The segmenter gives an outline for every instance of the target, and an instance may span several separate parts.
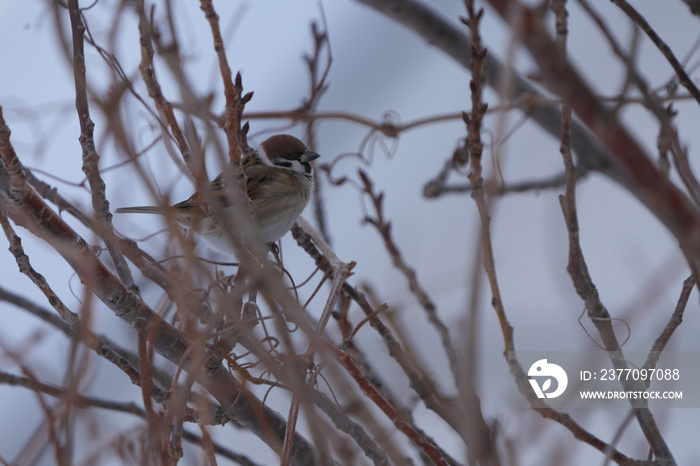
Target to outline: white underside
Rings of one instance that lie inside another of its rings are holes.
[[[298,190],[291,195],[281,193],[273,198],[266,201],[258,200],[253,201],[253,210],[255,214],[255,226],[257,230],[257,237],[262,244],[274,243],[288,232],[304,209],[310,196],[312,186],[300,196]],[[210,247],[219,252],[229,255],[234,254],[234,250],[228,238],[223,236],[213,225],[206,234],[201,235]]]

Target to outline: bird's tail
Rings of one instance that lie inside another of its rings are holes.
[[[155,206],[136,206],[134,207],[117,208],[115,211],[117,213],[138,213],[159,214],[163,214],[163,208]]]

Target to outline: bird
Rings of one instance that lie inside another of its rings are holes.
[[[314,170],[311,162],[319,158],[319,154],[308,149],[302,141],[288,134],[280,134],[269,137],[242,160],[242,169],[247,179],[246,190],[251,202],[253,222],[258,240],[262,243],[272,245],[289,231],[307,204],[314,189]],[[202,206],[202,196],[196,191],[191,197],[166,209],[156,206],[140,206],[119,208],[114,211],[120,213],[148,213],[165,214],[167,209],[172,214],[176,222],[202,237],[212,249],[228,254],[233,252],[230,242],[224,234],[219,230],[210,216],[206,214]],[[236,215],[234,207],[230,204],[224,179],[224,172],[210,183],[211,191],[226,215]]]

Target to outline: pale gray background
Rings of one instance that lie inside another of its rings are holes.
[[[379,120],[387,110],[396,112],[403,121],[470,108],[467,71],[408,31],[355,1],[321,1],[328,24],[334,60],[321,110],[343,110]],[[436,174],[465,130],[457,120],[424,127],[402,134],[393,159],[376,150],[369,172],[385,195],[385,208],[398,244],[460,342],[471,283],[469,276],[478,227],[475,205],[467,194],[426,201],[422,196],[422,184]],[[647,350],[673,311],[683,279],[689,272],[672,237],[631,195],[603,176],[593,175],[579,185],[578,196],[583,248],[594,280],[612,315],[625,317],[633,329],[627,350]],[[23,163],[73,182],[82,181],[78,123],[73,108],[72,73],[56,43],[53,13],[46,1],[0,0],[0,99],[15,147]],[[492,222],[499,279],[518,350],[595,350],[576,320],[584,309],[566,273],[567,241],[556,191],[511,195],[496,204]],[[294,108],[307,93],[307,75],[301,56],[311,50],[309,23],[320,18],[319,1],[214,2],[225,27],[234,27],[226,42],[231,67],[242,72],[246,89],[256,91],[248,111]],[[358,193],[348,185],[338,188],[324,185],[333,245],[341,259],[357,261],[353,283],[369,282],[400,315],[406,328],[424,341],[423,358],[437,375],[448,370],[438,338],[390,262],[375,230],[363,225]],[[483,373],[480,388],[486,417],[496,420],[521,453],[521,465],[542,464],[542,449],[559,451],[561,464],[581,465],[602,464],[602,456],[554,423],[540,422],[537,413],[508,409],[502,337],[485,288],[481,328]],[[0,338],[5,350],[20,351],[44,381],[61,384],[69,342],[60,334],[0,301]],[[621,87],[625,70],[610,56],[609,47],[573,2],[569,54],[599,93],[612,97]],[[557,143],[528,122],[500,150],[501,164],[506,181],[548,177],[563,169]],[[196,1],[176,1],[189,76],[204,91],[220,85],[208,27]],[[0,385],[0,455],[10,461],[43,419],[32,392]],[[680,57],[685,56],[700,31],[697,21],[681,1],[634,3]],[[656,411],[663,432],[680,465],[699,462],[696,438],[700,420],[696,409]],[[68,286],[82,293],[79,283],[46,246],[18,229],[32,262],[64,300],[75,309],[79,307]],[[343,153],[356,151],[367,130],[349,122],[329,121],[320,123],[318,151],[326,162]],[[86,394],[127,401],[140,399],[139,391],[111,366],[92,358],[92,384],[84,387]],[[193,187],[173,168],[161,168],[168,159],[161,147],[147,156],[155,182],[176,201],[188,197]],[[119,170],[106,174],[107,192],[113,206],[151,203],[146,194]],[[625,415],[624,410],[575,412],[576,419],[605,441],[610,441]],[[693,293],[683,324],[668,344],[670,349],[699,351],[697,295]],[[487,9],[483,26],[484,41],[491,54],[506,57],[511,35],[494,13]],[[672,71],[656,50],[644,39],[638,64],[653,86],[664,84]],[[13,257],[0,250],[0,283],[45,305],[29,281],[17,273]],[[657,124],[636,106],[624,110],[625,123],[653,155]],[[692,161],[696,161],[698,106],[693,101],[682,105],[678,125]],[[456,457],[463,458],[462,445],[418,404],[416,420]],[[133,30],[122,35],[118,52],[122,65],[131,73],[140,59],[134,14],[121,26]],[[96,305],[94,328],[124,342],[133,342],[133,333],[104,307]],[[620,40],[627,45],[631,29],[627,20],[608,1],[595,2]],[[158,219],[117,217],[114,224],[123,232],[139,237],[159,229]],[[118,2],[101,1],[87,13],[94,34],[104,39],[110,11]],[[287,237],[283,240],[288,267],[300,278],[314,267]],[[398,368],[389,361],[382,369],[394,391],[406,400],[414,398]],[[103,167],[124,160],[107,141],[100,140],[101,116],[92,110]],[[637,426],[633,423],[619,448],[634,458],[646,456]],[[429,2],[455,25],[464,11],[461,0]],[[251,435],[236,432],[230,447],[239,451],[269,450]],[[99,87],[106,69],[93,50],[88,46],[88,79]],[[88,193],[42,176],[80,206],[89,207]],[[377,360],[389,360],[379,340],[367,326],[358,337],[363,345],[377,352]],[[145,144],[151,139],[143,109],[134,103],[129,110]],[[129,416],[109,416],[115,434],[141,422]],[[526,52],[516,48],[516,65],[521,73],[536,72]],[[337,165],[337,172],[356,178],[357,161],[347,160]],[[280,122],[252,121],[252,136]],[[7,357],[0,359],[1,369],[17,373],[17,368]],[[503,120],[509,129],[522,117],[515,112]],[[78,449],[87,453],[101,446],[88,440]],[[164,92],[176,101],[174,89],[163,76]],[[267,453],[253,457],[272,465],[277,459]],[[484,96],[493,107],[500,101],[491,91]],[[163,251],[158,236],[150,244],[153,251]],[[489,116],[485,125],[494,131],[497,117]],[[182,464],[197,463],[190,453]],[[66,217],[81,232],[78,222]]]

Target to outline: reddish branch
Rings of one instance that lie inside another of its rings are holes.
[[[470,37],[428,6],[428,3],[415,0],[356,0],[374,9],[410,29],[425,40],[429,44],[437,48],[466,68],[470,68]],[[589,133],[574,121],[572,129],[574,150],[578,156],[579,169],[585,171],[592,169],[599,169],[619,182],[624,182],[609,164],[600,146]],[[506,89],[500,84],[504,73],[505,66],[492,56],[486,56],[485,61],[484,78],[487,85],[497,92],[505,90],[509,94],[502,96],[507,99],[533,97],[538,101],[547,101],[538,90],[519,74],[513,74],[513,85],[511,89]],[[558,107],[554,105],[535,105],[524,108],[528,116],[550,134],[558,139],[561,125],[561,117]]]
[[[80,342],[95,352],[95,354],[105,359],[114,365],[126,375],[132,384],[138,386],[140,382],[140,374],[132,365],[127,358],[135,359],[135,355],[130,355],[124,349],[118,348],[116,344],[107,338],[96,335],[87,328],[81,328],[79,336]],[[36,305],[22,297],[7,290],[0,288],[0,300],[16,305],[57,328],[70,338],[74,338],[79,335],[62,320],[48,310]],[[157,403],[164,403],[166,392],[158,386],[154,386],[153,397]]]
[[[606,350],[611,356],[611,360],[615,369],[627,369],[628,366],[613,328],[610,314],[600,299],[597,289],[591,277],[580,246],[579,237],[579,228],[574,198],[575,175],[571,162],[567,162],[567,170],[568,176],[566,194],[560,198],[562,207],[569,236],[569,263],[567,268],[577,293],[584,302],[590,318],[596,327],[601,337]],[[649,409],[645,408],[633,408],[641,428],[654,452],[661,465],[674,465],[675,461]],[[621,381],[625,390],[632,391],[641,390],[641,385],[633,381]]]
[[[507,0],[488,0],[494,8],[506,21],[518,21],[522,30],[522,40],[539,66],[541,78],[549,88],[570,105],[577,116],[598,138],[608,150],[607,156],[623,175],[627,186],[668,229],[677,239],[696,277],[700,270],[700,216],[697,209],[679,189],[666,177],[661,174],[649,156],[614,115],[600,101],[582,78],[561,55],[554,44],[538,13],[515,2]]]
[[[242,96],[243,90],[240,73],[236,77],[235,86],[231,78],[232,72],[227,60],[225,48],[219,25],[219,17],[214,8],[211,0],[201,0],[200,4],[211,27],[214,49],[218,58],[220,73],[223,81],[226,104],[226,122],[224,126],[229,146],[229,155],[231,163],[235,165],[240,162],[241,151],[248,148],[246,134],[248,130],[248,125],[241,127],[241,117],[245,104],[253,97],[252,92]]]
[[[23,194],[19,197],[11,197],[10,192],[12,184],[10,174],[5,170],[0,170],[0,211],[16,224],[24,227],[54,248],[74,270],[82,282],[92,284],[91,291],[117,316],[140,332],[150,328],[153,336],[151,343],[155,351],[175,364],[183,364],[184,369],[198,373],[198,380],[225,409],[231,409],[231,417],[265,440],[273,443],[284,436],[285,422],[278,414],[265,406],[251,394],[241,395],[245,391],[238,381],[221,365],[209,371],[196,370],[206,364],[207,354],[203,360],[184,359],[191,344],[186,336],[168,324],[134,293],[129,292],[123,284],[98,258],[88,244],[28,186],[12,192]],[[4,167],[16,167],[11,178],[16,179],[23,170],[9,142],[9,133],[0,108],[0,155]],[[313,463],[313,448],[301,437],[297,435],[294,454],[295,461]],[[264,419],[266,428],[262,427],[260,419]],[[7,135],[3,145],[3,135]]]
[[[463,111],[463,118],[468,133],[467,146],[471,160],[470,171],[468,176],[472,186],[471,194],[476,203],[481,220],[482,244],[484,259],[484,267],[489,279],[492,295],[492,302],[502,330],[505,347],[504,354],[513,351],[513,329],[508,320],[502,301],[495,268],[495,261],[490,231],[490,217],[484,194],[481,157],[483,149],[483,144],[481,140],[481,123],[488,106],[482,102],[482,71],[487,54],[485,49],[481,48],[478,28],[481,14],[474,14],[473,7],[469,8],[470,1],[467,3],[470,16],[465,23],[469,26],[473,37],[472,50],[470,56],[470,62],[472,69],[472,78],[470,85],[472,104],[472,110],[468,113]]]
[[[423,452],[434,464],[447,466],[448,465],[439,448],[418,432],[404,419],[402,415],[386,402],[372,385],[355,365],[351,359],[350,356],[334,347],[328,346],[335,352],[336,356],[356,382],[360,388],[375,404],[394,424],[398,430],[402,432],[415,444],[420,448]]]
[[[365,221],[373,225],[382,237],[386,248],[395,266],[406,278],[410,290],[426,312],[429,321],[435,328],[440,336],[443,348],[447,355],[455,382],[462,390],[467,399],[466,407],[453,403],[449,404],[449,414],[441,410],[437,411],[465,439],[471,454],[486,464],[499,464],[492,441],[491,434],[481,412],[480,403],[471,383],[462,384],[462,365],[451,339],[449,330],[439,317],[436,306],[419,281],[415,271],[406,263],[391,234],[391,223],[384,218],[383,203],[383,194],[374,192],[374,188],[369,176],[361,169],[359,173],[364,185],[364,191],[370,198],[373,204],[376,217],[365,216]]]
[[[315,115],[321,97],[329,87],[326,81],[333,61],[328,33],[326,24],[321,29],[316,22],[311,22],[311,30],[314,41],[314,49],[313,54],[304,56],[309,74],[310,93],[308,98],[300,105],[299,111],[308,115]],[[312,201],[313,202],[315,218],[319,229],[328,242],[329,236],[325,208],[325,197],[323,193],[324,185],[318,181],[318,172],[313,172],[316,179],[315,189]],[[316,150],[316,136],[317,120],[312,118],[306,121],[305,139],[308,147],[312,150]],[[321,68],[323,53],[326,49],[326,58],[325,67]]]
[[[219,24],[219,17],[214,8],[211,0],[200,0],[200,6],[210,25],[213,41],[213,47],[217,55],[221,77],[223,82],[225,101],[225,113],[226,117],[224,127],[227,140],[231,171],[225,179],[229,187],[235,187],[229,195],[233,207],[238,214],[239,223],[249,226],[253,224],[250,200],[247,194],[247,180],[241,164],[241,157],[243,153],[249,151],[247,140],[248,124],[241,126],[242,114],[245,106],[252,98],[252,92],[243,95],[243,88],[241,75],[237,72],[235,84],[232,80],[224,43]],[[235,247],[237,255],[246,271],[257,268],[257,261],[247,253],[247,246],[254,246],[256,250],[262,245],[255,244],[239,245],[238,234],[230,234],[230,239]],[[209,202],[209,211],[217,224],[224,227],[221,231],[230,232],[241,231],[240,226],[235,225],[228,216],[219,211],[216,204]],[[247,242],[253,241],[248,237]]]
[[[134,282],[131,272],[121,251],[111,223],[112,216],[109,210],[109,203],[106,198],[105,189],[105,184],[100,174],[99,167],[100,158],[95,147],[94,134],[94,124],[90,117],[87,93],[87,81],[84,48],[84,39],[85,29],[81,12],[77,0],[68,0],[68,6],[71,22],[73,46],[73,66],[76,97],[76,106],[81,132],[79,139],[82,148],[83,164],[83,169],[91,189],[93,207],[97,219],[102,225],[102,235],[120,278],[130,288],[134,288]]]
[[[461,414],[462,410],[458,399],[451,399],[443,396],[428,374],[419,367],[417,361],[405,350],[389,328],[384,324],[378,316],[378,310],[373,309],[365,296],[346,281],[343,285],[343,291],[351,299],[356,302],[366,316],[370,324],[377,332],[386,346],[390,356],[395,359],[409,379],[411,387],[426,405],[446,422],[457,432],[461,434],[465,420]],[[310,236],[303,231],[299,226],[295,225],[292,229],[292,233],[299,246],[306,251],[320,269],[326,273],[332,273],[331,262],[321,253],[311,241]],[[362,375],[368,383],[372,384],[378,395],[388,402],[391,398],[379,381],[379,377],[370,374],[371,370],[367,364],[363,364],[358,360],[363,358],[358,358],[353,361],[356,367],[362,365],[366,370]],[[353,355],[357,352],[351,341],[345,354]],[[419,429],[411,424],[412,428],[419,432]],[[449,458],[447,454],[443,452],[444,457]]]
[[[144,1],[137,1],[136,5],[139,18],[139,28],[141,51],[141,61],[139,65],[139,69],[143,80],[146,85],[149,95],[164,118],[169,134],[173,137],[184,160],[198,188],[203,187],[207,181],[203,173],[203,161],[193,159],[191,150],[183,132],[175,116],[171,103],[166,99],[156,78],[153,63],[154,50],[152,44],[152,28],[146,16]]]
[[[211,324],[216,321],[209,308],[203,303],[194,298],[195,294],[193,290],[182,290],[187,285],[181,280],[177,280],[163,265],[137,246],[134,241],[119,238],[119,244],[120,250],[139,270],[143,275],[163,289],[171,301],[178,305],[178,311],[184,314],[191,313],[197,315],[201,322]],[[25,170],[28,182],[40,196],[54,204],[60,211],[69,213],[89,229],[96,232],[102,231],[102,226],[92,217],[84,213],[74,205],[59,194],[56,188],[51,186],[35,177],[30,170]]]
[[[650,353],[643,367],[645,369],[654,369],[659,358],[666,345],[678,326],[682,323],[684,312],[690,295],[696,284],[696,280],[693,275],[684,281],[681,293],[674,311],[668,323],[660,335],[655,341],[651,348]]]
[[[650,88],[647,83],[634,67],[634,58],[629,56],[617,42],[613,34],[606,25],[604,21],[586,0],[578,0],[582,7],[591,17],[606,38],[616,56],[626,65],[628,76],[628,81],[634,83],[642,95],[643,103],[659,121],[661,128],[658,140],[662,154],[667,151],[671,153],[679,175],[688,191],[689,195],[696,205],[700,205],[700,186],[690,166],[687,153],[680,143],[677,131],[673,124],[673,119],[675,112],[670,104],[665,107],[660,99]],[[684,79],[680,74],[679,79]],[[681,67],[680,71],[684,73]]]
[[[679,78],[679,82],[686,88],[700,105],[700,89],[696,86],[688,75],[680,62],[675,56],[669,47],[653,29],[642,15],[631,5],[625,0],[612,0],[624,13],[638,25],[663,54],[671,65]]]
[[[568,429],[576,439],[586,443],[609,457],[613,461],[622,466],[650,466],[649,462],[645,460],[636,460],[628,457],[608,444],[604,442],[594,435],[587,431],[577,424],[569,414],[563,413],[549,407],[537,409],[538,414],[545,418],[553,420]]]
[[[488,52],[482,45],[479,29],[480,23],[484,10],[474,11],[473,1],[465,1],[468,14],[468,18],[462,18],[463,23],[469,27],[472,39],[469,59],[471,75],[470,85],[472,106],[470,113],[463,112],[462,117],[467,127],[468,132],[467,145],[468,154],[472,159],[472,170],[478,169],[480,176],[480,167],[483,144],[481,140],[481,123],[489,105],[482,101],[482,93],[484,78],[483,74],[484,62]],[[467,160],[459,160],[460,165],[464,165]]]
[[[507,318],[501,296],[497,278],[490,229],[490,216],[484,195],[482,167],[483,144],[481,134],[482,121],[489,106],[483,100],[484,62],[487,56],[487,51],[482,45],[480,33],[480,23],[484,10],[476,11],[472,0],[466,0],[465,5],[468,16],[461,21],[469,28],[472,40],[469,58],[471,77],[469,85],[472,107],[470,111],[461,113],[467,130],[466,151],[456,151],[453,159],[456,165],[464,165],[470,160],[470,169],[468,177],[473,189],[471,193],[480,215],[483,264],[490,284],[492,295],[492,303],[503,333],[506,352],[513,351],[512,328]],[[460,392],[465,405],[467,414],[472,420],[466,427],[466,436],[470,457],[481,464],[498,465],[500,461],[494,441],[481,411],[481,406],[470,374],[464,374],[460,383]],[[468,160],[460,154],[468,154]],[[474,371],[474,367],[469,368]]]
[[[232,173],[226,173],[227,186],[234,188],[228,197],[236,211],[238,222],[234,223],[230,215],[225,215],[221,204],[215,201],[206,173],[203,157],[194,157],[190,146],[175,116],[172,105],[164,95],[156,78],[153,63],[153,38],[154,32],[147,16],[143,0],[138,0],[136,4],[139,17],[139,26],[141,53],[140,71],[150,96],[165,119],[170,133],[175,140],[182,156],[194,180],[196,190],[202,196],[203,208],[214,220],[217,226],[234,248],[242,266],[249,270],[256,270],[260,263],[240,241],[240,236],[247,236],[251,243],[250,235],[240,235],[252,228],[253,221],[249,209],[250,203],[245,190],[246,180],[240,165],[241,141],[245,141],[246,128],[234,131],[230,130],[232,124],[240,121],[240,114],[243,110],[243,105],[251,98],[252,94],[241,97],[242,85],[238,76],[235,89],[230,79],[230,70],[227,63],[218,25],[218,17],[211,6],[211,2],[203,1],[203,8],[211,25],[215,40],[215,46],[225,83],[227,102],[227,136],[230,145],[229,151],[232,156],[231,163]],[[240,181],[233,182],[234,178]]]
[[[6,216],[0,213],[0,223],[10,245],[9,250],[14,256],[21,273],[25,274],[44,295],[51,305],[65,322],[69,325],[72,330],[76,330],[79,320],[78,315],[68,309],[62,301],[51,288],[44,277],[33,268],[30,262],[29,257],[25,254],[20,237],[17,236]]]
[[[407,264],[393,238],[391,231],[391,223],[384,217],[383,202],[383,194],[374,192],[374,187],[368,175],[363,170],[359,170],[359,174],[362,180],[364,191],[371,199],[375,212],[375,217],[366,216],[364,221],[374,226],[382,237],[386,248],[395,266],[406,278],[410,290],[427,314],[429,320],[439,333],[444,349],[448,356],[453,371],[457,370],[459,364],[455,349],[450,338],[449,330],[438,315],[436,306],[419,281],[415,270]]]
[[[72,394],[71,399],[73,406],[81,409],[96,408],[131,414],[146,419],[145,412],[134,403],[122,403],[90,397],[80,395]],[[39,392],[57,398],[66,399],[66,390],[62,388],[47,384],[31,378],[18,376],[7,373],[0,372],[0,383],[12,386],[18,386],[25,387],[35,392]],[[224,447],[217,443],[213,443],[211,446],[217,454],[230,459],[244,465],[255,465],[245,456],[237,453]],[[183,431],[183,438],[190,442],[201,445],[205,442],[204,436],[200,437],[187,431]],[[200,422],[201,427],[201,421],[190,419],[193,422]]]
[[[0,170],[0,182],[7,184],[7,194],[12,199],[20,199],[26,194],[26,190],[29,189],[26,183],[26,175],[20,162],[10,142],[10,138],[11,132],[9,127],[5,124],[2,107],[0,107],[0,157],[2,160],[2,170]]]
[[[569,236],[569,262],[567,268],[575,288],[580,297],[585,303],[588,314],[602,338],[605,348],[609,353],[614,367],[622,369],[628,368],[620,344],[612,327],[610,315],[600,298],[588,270],[579,241],[579,227],[575,200],[576,174],[571,153],[571,135],[570,124],[572,107],[569,100],[564,98],[561,152],[563,157],[566,173],[566,185],[565,194],[559,197]],[[663,438],[649,409],[645,407],[632,409],[641,427],[660,464],[676,464]],[[551,5],[556,14],[557,40],[552,45],[562,63],[566,63],[567,15],[564,0],[558,0]],[[623,387],[627,390],[641,389],[641,385],[634,382],[622,381]]]

